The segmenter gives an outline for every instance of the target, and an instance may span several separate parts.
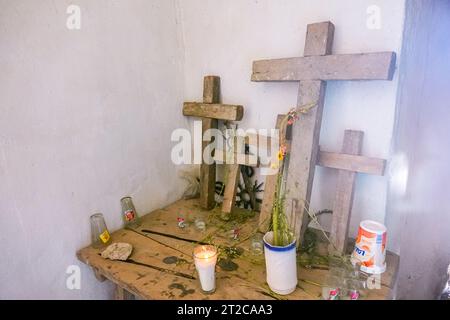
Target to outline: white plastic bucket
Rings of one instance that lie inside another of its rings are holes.
[[[386,238],[387,230],[384,225],[375,221],[365,220],[360,223],[358,234],[355,245],[355,248],[352,254],[351,260],[353,264],[359,263],[362,271],[372,274],[382,274],[386,269],[385,257],[386,255]]]
[[[292,293],[296,288],[298,280],[297,275],[296,244],[295,240],[290,244],[284,247],[274,246],[272,245],[273,241],[273,232],[271,231],[266,233],[263,239],[264,240],[266,269],[267,278],[266,279],[271,290],[276,293],[282,295],[286,295]]]

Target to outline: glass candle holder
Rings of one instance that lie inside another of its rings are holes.
[[[138,220],[138,216],[131,197],[125,197],[121,199],[122,215],[124,222],[125,227],[137,227],[139,224]]]
[[[343,268],[335,267],[331,267],[327,276],[326,276],[324,285],[322,287],[322,298],[325,300],[340,300],[342,295],[342,290],[345,286],[345,276],[346,272]]]
[[[360,280],[356,279],[347,279],[345,282],[345,287],[343,290],[341,299],[344,300],[359,300],[361,295],[361,293],[364,287],[364,283]]]
[[[201,218],[196,218],[195,221],[195,226],[197,230],[202,232],[206,230],[206,225],[205,221]]]
[[[92,243],[93,248],[101,248],[111,243],[111,238],[108,230],[102,213],[97,213],[90,216],[91,231]]]
[[[199,276],[201,287],[204,293],[213,293],[215,290],[215,267],[217,260],[217,248],[211,245],[203,245],[197,246],[194,250],[194,260],[197,272]]]
[[[254,255],[261,255],[263,252],[264,245],[263,242],[263,235],[259,233],[258,233],[254,235],[251,240],[251,253]]]

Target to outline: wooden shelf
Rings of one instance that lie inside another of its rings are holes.
[[[92,267],[99,279],[105,278],[115,283],[120,291],[124,290],[141,299],[222,299],[226,300],[237,299],[288,299],[301,300],[320,299],[322,290],[321,286],[326,278],[328,272],[327,268],[298,268],[299,287],[289,296],[276,296],[271,293],[266,283],[264,255],[255,256],[250,252],[251,236],[258,228],[258,215],[249,218],[243,223],[219,221],[220,208],[207,211],[200,208],[198,199],[193,200],[180,200],[167,207],[150,213],[141,218],[141,225],[134,229],[122,229],[112,233],[112,242],[129,242],[133,247],[132,255],[126,262],[103,259],[100,255],[101,249],[87,247],[76,252],[79,260]],[[217,245],[240,248],[241,255],[231,259],[228,266],[237,267],[236,271],[226,271],[219,264],[216,268],[216,292],[208,295],[202,293],[193,262],[192,253],[196,243],[203,241],[209,237]],[[381,276],[381,289],[367,290],[364,299],[391,299],[391,290],[398,267],[399,257],[389,252],[387,258],[388,270]],[[206,232],[202,233],[195,229],[193,220],[201,216],[207,223]],[[229,237],[228,230],[240,225],[240,240],[236,241]],[[185,230],[178,228],[176,218],[180,216],[184,217],[189,225]],[[249,216],[249,211],[237,208],[232,215]],[[120,293],[115,296],[125,298],[126,294]]]

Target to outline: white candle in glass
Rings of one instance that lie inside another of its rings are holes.
[[[195,264],[200,280],[201,287],[204,292],[215,292],[215,267],[217,260],[217,250],[214,246],[208,245],[203,245],[201,246],[197,246],[194,250],[194,260]]]

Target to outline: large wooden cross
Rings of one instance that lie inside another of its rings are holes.
[[[252,81],[299,81],[298,99],[297,103],[299,107],[313,103],[317,105],[307,114],[301,115],[301,119],[292,128],[292,141],[286,190],[287,190],[287,198],[295,199],[299,201],[288,201],[287,206],[291,203],[298,203],[295,208],[287,208],[288,212],[295,211],[296,220],[295,233],[298,240],[302,238],[307,226],[309,205],[317,156],[319,147],[319,140],[326,85],[326,80],[392,80],[395,67],[395,52],[331,55],[334,32],[334,25],[330,22],[322,22],[308,25],[303,57],[255,61],[253,65]],[[265,222],[270,212],[262,212],[260,219]]]
[[[240,105],[231,105],[221,104],[220,87],[220,77],[216,76],[204,76],[203,102],[185,102],[183,106],[183,115],[188,116],[202,117],[202,160],[200,172],[200,203],[203,208],[208,209],[212,209],[215,205],[215,203],[216,163],[209,164],[205,162],[204,156],[204,151],[210,142],[203,139],[205,132],[210,129],[218,129],[218,120],[240,121],[243,116],[243,107]]]

